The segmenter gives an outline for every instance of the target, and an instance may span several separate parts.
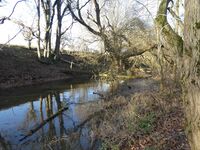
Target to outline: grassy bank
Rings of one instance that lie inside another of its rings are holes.
[[[92,119],[92,130],[94,135],[96,139],[100,139],[101,143],[101,149],[104,150],[110,149],[115,150],[123,149],[140,150],[167,150],[171,149],[176,150],[185,150],[190,149],[185,132],[185,119],[184,110],[181,98],[181,90],[171,83],[167,84],[164,91],[159,89],[159,82],[151,79],[132,79],[120,86],[114,95],[115,96],[108,96],[105,100],[103,112],[97,117]]]

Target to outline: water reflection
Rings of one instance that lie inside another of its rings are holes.
[[[103,91],[105,92],[109,90],[109,84],[101,82],[91,82],[93,83],[77,84],[72,84],[67,86],[60,85],[65,88],[53,88],[46,90],[42,90],[38,92],[40,88],[36,89],[34,87],[33,91],[37,91],[32,93],[29,90],[24,93],[20,92],[15,98],[14,93],[7,96],[0,96],[1,103],[0,108],[0,149],[21,149],[25,150],[36,149],[57,149],[61,150],[72,149],[79,149],[81,150],[90,149],[93,144],[92,133],[90,130],[89,126],[83,123],[87,118],[92,113],[101,109],[101,101],[98,101],[99,96],[92,93],[98,91]],[[57,112],[66,105],[68,105],[69,109],[52,120],[48,121],[48,123],[43,126],[36,132],[24,140],[20,142],[21,138],[48,118]],[[77,128],[81,124],[81,128]]]

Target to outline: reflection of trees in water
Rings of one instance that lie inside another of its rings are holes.
[[[46,102],[46,110],[47,118],[48,118],[53,115],[53,102],[52,97],[53,95],[52,94],[48,94]],[[56,135],[56,130],[55,126],[54,122],[55,124],[54,120],[50,120],[49,122],[49,126],[48,135],[50,137],[52,137]]]
[[[40,135],[42,136],[42,143],[44,147],[54,146],[53,147],[53,148],[58,149],[66,149],[66,143],[61,140],[55,140],[61,138],[65,135],[66,131],[64,124],[63,114],[61,112],[61,114],[57,116],[58,120],[58,122],[55,120],[54,119],[49,121],[47,126],[43,126],[41,130],[46,130],[46,135],[44,134]],[[46,117],[45,119],[48,118],[54,114],[58,111],[63,108],[63,105],[60,98],[60,93],[58,92],[54,92],[49,94],[43,98],[40,99],[40,120],[44,122],[44,115],[42,114],[46,113]],[[51,140],[53,144],[49,144],[49,143]],[[56,132],[57,131],[59,132]]]
[[[30,127],[32,124],[36,124],[37,122],[37,115],[36,110],[35,110],[33,101],[29,102],[29,107],[25,117],[25,119],[22,124],[22,128],[21,126],[22,129],[26,129]]]
[[[81,127],[75,130],[76,127],[74,125],[74,129],[70,130],[65,128],[65,125],[64,118],[63,114],[61,114],[57,117],[58,121],[57,123],[54,119],[48,123],[48,127],[49,127],[47,132],[48,136],[52,139],[47,139],[45,143],[53,149],[84,149],[83,142],[80,141],[84,139],[82,134],[82,130],[84,126],[79,126]],[[44,100],[45,100],[45,111],[48,117],[52,115],[53,115],[53,110],[60,110],[63,106],[63,100],[64,102],[66,97],[67,96],[62,93],[57,92],[53,92],[53,93],[48,95]],[[83,88],[75,89],[71,88],[71,90],[70,95],[66,95],[75,99],[70,99],[70,101],[78,102],[85,102],[82,100],[87,100],[88,96],[88,89],[89,88],[85,87]],[[76,115],[78,116],[88,111],[83,111],[80,107],[78,108],[80,109],[75,109],[73,110],[77,113]],[[65,115],[65,119],[69,120],[69,116],[68,115],[67,119]],[[73,118],[71,118],[72,123],[73,122]],[[42,104],[41,100],[39,104]],[[44,108],[41,105],[40,108]],[[87,110],[87,107],[83,108]],[[56,105],[52,105],[54,104],[54,101]],[[63,99],[60,98],[62,97]],[[74,107],[77,108],[79,107]]]
[[[32,135],[36,141],[40,141],[40,146],[46,148],[50,146],[54,149],[84,149],[86,145],[89,146],[93,142],[89,139],[90,131],[84,124],[79,126],[76,121],[76,127],[74,119],[76,118],[71,117],[71,121],[74,122],[74,128],[67,128],[70,119],[63,115],[66,115],[62,113],[56,117],[56,119],[51,120],[45,125],[40,128],[37,132],[37,136]],[[85,84],[80,87],[71,86],[70,92],[63,92],[61,93],[57,91],[52,92],[46,95],[40,96],[37,103],[30,102],[29,106],[24,122],[26,122],[25,128],[31,125],[37,125],[58,112],[58,110],[62,109],[65,103],[70,101],[66,101],[69,97],[71,102],[75,102],[86,103],[91,99],[91,93],[100,89],[105,85],[103,83],[98,85],[95,83],[92,84]],[[79,123],[87,119],[88,115],[95,111],[94,109],[98,104],[86,104],[82,105],[76,106],[72,108],[75,113],[76,117],[80,122]],[[85,141],[88,144],[84,145]],[[86,141],[85,138],[89,138]],[[34,141],[30,141],[31,143]]]
[[[6,139],[1,136],[1,133],[0,135],[0,149],[5,150],[11,150],[12,148],[10,143],[8,142],[10,141],[6,141]]]

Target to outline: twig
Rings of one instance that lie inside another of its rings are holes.
[[[11,41],[19,35],[17,34],[20,34],[24,28],[21,29],[10,39],[0,47],[0,50],[7,44]]]
[[[10,18],[13,14],[17,5],[18,5],[18,3],[25,1],[27,0],[21,0],[17,2],[16,2],[12,10],[12,11],[8,17],[4,17],[0,19],[0,24],[3,24],[5,20]]]

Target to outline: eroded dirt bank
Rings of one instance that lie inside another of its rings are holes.
[[[50,63],[43,63],[39,62],[37,57],[36,50],[30,50],[23,47],[14,46],[10,47],[4,47],[4,48],[0,50],[0,89],[3,89],[13,87],[17,87],[21,86],[28,85],[38,84],[46,82],[66,79],[70,79],[82,78],[86,79],[91,77],[91,73],[88,72],[82,69],[82,71],[81,72],[81,68],[74,65],[72,70],[71,68],[70,70],[70,63],[68,63],[61,61]],[[73,59],[75,62],[75,58],[68,56],[70,55],[65,55],[66,59],[67,60],[72,61],[69,59]]]

